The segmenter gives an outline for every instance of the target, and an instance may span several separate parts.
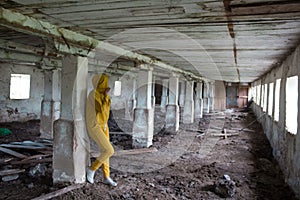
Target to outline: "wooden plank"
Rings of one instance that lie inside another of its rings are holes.
[[[45,154],[40,154],[38,155],[30,156],[20,161],[22,161],[22,162],[31,160],[39,158],[37,159],[44,159],[46,157],[52,156],[52,154],[44,155]]]
[[[6,169],[8,170],[4,170],[0,171],[0,176],[5,176],[9,175],[16,174],[20,173],[25,172],[25,169]]]
[[[49,147],[45,147],[31,146],[26,145],[14,144],[1,144],[0,147],[16,148],[21,149],[37,150],[45,149],[49,150],[53,149]]]
[[[2,147],[0,147],[0,151],[1,151],[8,154],[12,155],[19,158],[27,158],[27,156],[12,150]]]
[[[4,164],[9,162],[15,158],[8,158],[6,159],[0,159],[0,164]]]
[[[225,134],[212,134],[212,136],[220,137],[224,137],[226,139],[228,137],[233,136],[237,136],[240,134],[236,133],[230,133],[232,134],[225,133],[227,134],[223,133]]]
[[[300,3],[298,2],[289,2],[291,3],[284,4],[280,3],[274,4],[268,4],[270,3],[264,4],[255,4],[243,6],[232,6],[231,8],[233,16],[234,15],[244,15],[263,14],[269,14],[288,13],[296,12],[300,11]]]
[[[26,164],[41,163],[45,163],[52,162],[52,158],[43,158],[45,159],[35,160],[31,160],[19,161],[15,161],[9,163],[13,165]]]
[[[74,184],[76,185],[71,185],[59,190],[43,195],[39,197],[37,197],[31,200],[45,200],[53,198],[61,195],[76,189],[82,188],[85,185],[83,184]]]

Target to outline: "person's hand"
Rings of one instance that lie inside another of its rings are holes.
[[[108,88],[105,90],[105,94],[109,94],[110,90],[110,88]]]

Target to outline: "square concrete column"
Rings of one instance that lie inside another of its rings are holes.
[[[125,118],[131,121],[133,120],[133,115],[134,111],[133,113],[135,106],[136,108],[136,79],[137,78],[133,77],[133,81],[132,94],[130,98],[131,99],[128,99],[125,105]]]
[[[184,107],[185,97],[185,86],[186,82],[185,81],[181,81],[183,82],[180,82],[180,90],[179,103],[180,107]]]
[[[41,104],[40,128],[41,138],[52,139],[53,137],[53,125],[54,121],[58,119],[60,116],[60,93],[60,71],[58,70],[51,70],[49,71],[44,71],[44,97]]]
[[[151,96],[152,100],[151,98],[152,106],[155,110],[155,100],[156,102],[155,95],[155,76],[153,76],[152,79],[152,98]]]
[[[183,116],[183,123],[185,124],[189,124],[194,122],[194,93],[193,89],[194,85],[194,81],[187,81],[186,84],[185,100]]]
[[[85,182],[85,169],[89,160],[89,138],[86,131],[85,120],[85,106],[87,95],[88,62],[87,58],[72,56],[66,56],[63,60],[62,72],[61,99],[61,114],[60,118],[54,122],[53,160],[53,183],[70,182],[81,183]]]
[[[203,117],[203,106],[202,91],[203,83],[201,82],[197,82],[196,92],[195,103],[195,119],[198,119]]]
[[[212,81],[210,84],[209,82],[209,100],[210,98],[209,103],[209,110],[212,111],[214,110],[214,99],[215,95],[214,93],[215,89],[215,85]]]
[[[203,111],[204,113],[208,113],[210,112],[210,108],[209,110],[210,106],[208,105],[210,105],[209,90],[209,83],[205,82],[203,86]]]
[[[137,77],[137,102],[135,110],[134,108],[133,131],[133,148],[141,148],[148,147],[152,145],[153,134],[154,130],[154,114],[153,110],[154,110],[152,102],[152,68],[148,68],[147,65],[142,65]]]
[[[167,108],[166,113],[166,127],[167,129],[171,129],[174,131],[178,131],[179,129],[179,108],[178,104],[179,88],[179,76],[177,75],[173,75],[169,80],[169,91]]]
[[[166,106],[168,103],[168,84],[169,80],[165,79],[163,79],[162,82],[162,91],[161,102],[161,106],[160,104],[161,110],[162,112],[166,112]]]

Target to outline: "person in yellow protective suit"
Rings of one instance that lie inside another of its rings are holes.
[[[105,74],[101,74],[99,75],[95,75],[92,79],[92,81],[94,88],[89,94],[86,105],[86,124],[88,132],[90,136],[97,144],[99,148],[101,153],[87,170],[87,179],[90,183],[94,183],[94,179],[95,171],[99,169],[102,165],[102,169],[104,178],[104,183],[113,186],[118,184],[110,178],[109,159],[113,154],[114,150],[109,139],[109,128],[107,123],[109,116],[111,102],[109,94],[110,90],[108,83],[108,76]]]

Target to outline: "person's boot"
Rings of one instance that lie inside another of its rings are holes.
[[[113,187],[117,186],[117,183],[113,181],[109,176],[108,178],[106,178],[103,182],[103,183],[111,186],[115,186]]]
[[[93,171],[88,167],[86,171],[87,171],[86,174],[87,174],[87,178],[88,182],[90,182],[92,185],[94,183],[94,179],[95,171]]]

